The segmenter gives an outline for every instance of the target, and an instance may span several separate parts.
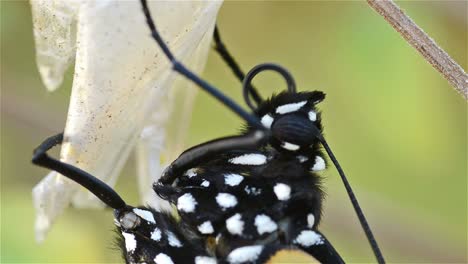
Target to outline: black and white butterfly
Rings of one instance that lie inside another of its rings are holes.
[[[59,134],[44,141],[34,152],[33,163],[54,170],[82,185],[113,209],[123,255],[126,263],[155,263],[159,264],[182,263],[257,263],[278,262],[282,254],[291,261],[300,256],[305,256],[309,262],[334,263],[343,263],[342,259],[330,242],[319,230],[323,197],[319,172],[326,168],[325,156],[320,147],[325,149],[342,177],[351,200],[379,263],[384,261],[376,242],[341,168],[322,135],[321,114],[316,106],[326,97],[321,91],[297,92],[294,80],[289,72],[279,65],[270,63],[260,64],[244,75],[222,43],[217,30],[214,31],[217,50],[243,83],[244,98],[252,113],[247,112],[217,89],[193,73],[175,58],[156,29],[145,0],[142,0],[143,10],[153,37],[171,62],[174,70],[178,72],[220,101],[246,121],[245,129],[238,135],[216,139],[193,147],[185,151],[166,169],[161,178],[153,187],[156,194],[174,205],[178,213],[158,211],[148,207],[134,207],[129,205],[108,185],[77,167],[62,162],[47,155],[49,149],[63,141],[63,135]],[[253,78],[264,71],[273,71],[280,74],[287,82],[287,90],[263,100],[252,83]]]

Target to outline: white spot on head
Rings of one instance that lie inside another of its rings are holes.
[[[196,168],[192,168],[188,170],[183,174],[187,177],[190,178],[197,176],[197,170]]]
[[[154,219],[154,218],[153,214],[149,211],[141,209],[135,208],[133,210],[134,213],[145,220],[154,224],[156,223]]]
[[[301,155],[300,155],[296,157],[300,163],[302,163],[308,160],[308,157]]]
[[[163,253],[159,253],[154,259],[154,262],[157,264],[174,264],[174,263],[171,258],[167,255]]]
[[[188,213],[194,212],[195,208],[197,204],[196,200],[194,198],[190,193],[186,193],[178,198],[177,202],[177,206],[178,210]]]
[[[234,215],[226,220],[226,227],[227,229],[231,234],[242,235],[243,230],[244,226],[244,223],[241,218],[242,218],[240,214],[238,213]]]
[[[307,247],[315,245],[320,245],[324,243],[324,241],[323,237],[319,234],[311,230],[304,230],[297,236],[293,242],[294,243]]]
[[[237,204],[237,199],[234,195],[227,193],[220,193],[216,196],[216,200],[218,204],[218,205],[224,209],[236,206]]]
[[[169,231],[166,232],[168,241],[170,246],[177,247],[182,247],[182,243],[180,241],[175,235],[175,234]]]
[[[260,194],[261,194],[262,190],[259,188],[247,186],[246,185],[244,189],[246,193],[250,195],[250,194],[256,196]]]
[[[237,174],[226,174],[225,176],[224,174],[225,180],[225,184],[231,186],[236,186],[240,184],[243,180],[245,178],[241,175]]]
[[[325,169],[326,167],[325,161],[322,157],[318,156],[315,157],[315,162],[311,170],[314,171],[320,171]]]
[[[161,238],[161,231],[160,229],[156,227],[151,233],[151,239],[157,242],[159,242]]]
[[[210,257],[204,256],[199,256],[195,257],[195,264],[217,264],[217,263],[216,259]]]
[[[291,151],[295,151],[299,149],[300,147],[301,146],[297,145],[287,142],[283,142],[281,146],[283,148]]]
[[[264,214],[256,215],[254,223],[257,228],[257,232],[261,235],[264,233],[270,233],[276,230],[277,230],[278,227],[276,223],[268,216]]]
[[[315,221],[315,217],[312,213],[307,215],[307,220],[308,226],[309,228],[313,228]]]
[[[314,111],[309,111],[308,116],[310,121],[315,122],[317,119],[317,113]]]
[[[199,232],[203,234],[212,234],[214,231],[214,229],[210,221],[206,221],[199,225],[198,228]]]
[[[264,115],[261,119],[261,123],[267,128],[271,128],[271,126],[274,120],[273,117],[268,114]]]
[[[291,188],[290,186],[283,183],[277,183],[274,187],[274,191],[276,195],[279,200],[287,200],[290,198]]]
[[[230,263],[235,264],[240,263],[251,262],[255,262],[261,253],[263,249],[263,245],[256,245],[252,246],[248,246],[240,247],[235,249],[228,255],[227,259]]]
[[[137,243],[134,235],[130,233],[122,232],[123,237],[124,235],[126,251],[128,252],[132,252],[136,249],[136,245]]]
[[[229,162],[233,164],[242,165],[262,165],[266,163],[267,159],[265,155],[254,153],[250,154],[246,154],[230,159]]]
[[[210,186],[210,182],[206,180],[202,180],[204,181],[200,184],[202,187],[209,187]]]
[[[276,113],[279,114],[284,114],[297,111],[298,110],[306,104],[307,104],[307,101],[300,101],[302,102],[293,103],[282,105],[276,108]]]

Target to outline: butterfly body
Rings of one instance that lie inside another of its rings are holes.
[[[269,122],[263,124],[273,131],[273,138],[257,149],[235,149],[214,155],[176,176],[176,180],[170,184],[155,183],[154,189],[157,194],[174,205],[181,219],[178,223],[169,216],[154,223],[154,229],[159,233],[169,233],[172,238],[177,234],[179,243],[159,243],[157,251],[172,259],[181,258],[182,254],[177,254],[178,247],[188,247],[184,255],[186,263],[205,257],[229,263],[261,263],[285,249],[306,252],[320,261],[338,263],[343,261],[322,234],[317,230],[321,217],[323,194],[319,172],[325,168],[325,163],[315,138],[307,141],[302,138],[291,138],[290,146],[280,140],[288,137],[288,131],[275,131],[277,120],[284,121],[282,125],[291,128],[295,134],[301,134],[300,128],[294,132],[294,122],[303,118],[302,122],[312,122],[321,127],[320,118],[314,105],[324,99],[322,92],[309,92],[297,94],[281,93],[260,105],[256,114],[263,120],[262,116],[268,116]],[[122,247],[129,255],[126,259],[133,259],[135,252],[129,252],[127,247]],[[137,237],[139,232],[127,230],[124,237],[133,234]],[[298,148],[291,149],[291,145],[303,142]],[[252,133],[251,128],[247,127],[243,133]],[[187,253],[196,251],[196,257]],[[154,260],[156,253],[148,257]],[[162,241],[161,236],[157,235],[158,241]],[[206,248],[200,248],[201,243]],[[312,111],[314,118],[310,118]]]

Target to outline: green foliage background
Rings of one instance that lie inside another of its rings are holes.
[[[243,67],[248,69],[261,62],[274,61],[286,66],[294,74],[299,87],[304,90],[319,89],[328,93],[322,105],[326,136],[352,183],[387,258],[391,262],[467,262],[467,104],[433,68],[363,1],[357,2],[232,2],[224,3],[219,16],[219,24],[225,41]],[[69,210],[60,218],[44,244],[35,244],[33,229],[34,212],[31,200],[31,189],[47,171],[30,165],[32,149],[46,137],[63,129],[71,86],[71,71],[62,87],[56,93],[47,93],[40,80],[35,63],[30,10],[26,1],[1,1],[1,236],[1,263],[85,263],[122,262],[119,255],[113,248],[112,211]],[[459,63],[467,70],[467,1],[405,1],[398,4]],[[328,194],[322,228],[347,262],[370,262],[374,260],[335,170],[331,168],[324,174]],[[187,147],[212,138],[235,133],[241,121],[206,95],[199,94],[194,112]],[[239,84],[212,51],[204,76],[240,102]],[[133,164],[131,159],[116,189],[133,204],[137,203]],[[283,88],[275,76],[266,76],[257,82],[264,96]]]

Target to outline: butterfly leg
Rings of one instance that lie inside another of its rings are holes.
[[[48,138],[39,146],[34,150],[32,162],[36,165],[56,171],[78,183],[90,191],[106,204],[115,209],[124,208],[126,205],[122,198],[110,187],[100,180],[88,173],[72,165],[60,161],[47,155],[47,151],[57,145],[61,144],[63,140],[63,133],[58,134]]]
[[[163,172],[160,182],[164,184],[171,184],[179,174],[195,165],[207,160],[223,152],[236,149],[250,149],[254,150],[258,148],[267,141],[270,134],[262,131],[255,131],[255,132],[243,135],[237,136],[226,137],[200,144],[185,151]]]
[[[257,117],[249,113],[243,109],[236,103],[231,99],[222,93],[216,88],[204,80],[188,69],[180,62],[176,59],[171,51],[162,38],[157,29],[151,16],[146,0],[141,0],[143,11],[145,15],[148,26],[150,28],[152,37],[158,44],[166,56],[170,61],[172,65],[174,70],[182,75],[199,86],[199,87],[207,92],[224,104],[226,106],[245,120],[252,126],[260,130],[265,130],[265,129]]]
[[[228,50],[222,40],[220,35],[218,26],[216,26],[214,32],[214,37],[213,37],[215,45],[214,48],[228,66],[232,71],[233,73],[242,84],[245,78],[245,74],[240,67]],[[259,104],[264,100],[260,96],[255,87],[251,86],[250,91],[252,97],[257,104]]]

